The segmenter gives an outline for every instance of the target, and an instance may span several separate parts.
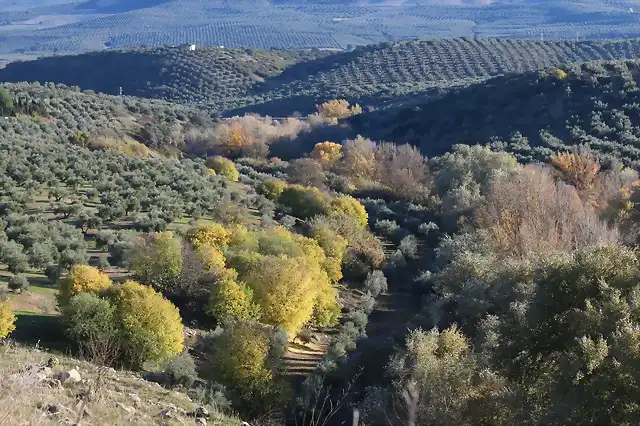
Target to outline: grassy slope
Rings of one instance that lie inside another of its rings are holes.
[[[558,79],[551,73],[527,73],[500,77],[456,91],[441,98],[412,107],[364,114],[352,120],[354,130],[372,138],[416,143],[429,155],[437,155],[447,151],[456,143],[487,143],[493,141],[496,149],[504,149],[515,153],[524,161],[543,158],[551,153],[575,145],[587,145],[605,159],[616,157],[635,167],[640,164],[640,91],[637,84],[640,80],[640,62],[634,61],[617,62],[591,62],[563,67],[569,73],[565,79]]]
[[[51,357],[50,353],[31,348],[13,345],[0,346],[0,425],[30,424],[35,425],[74,424],[84,408],[88,414],[82,421],[82,425],[150,425],[154,424],[173,425],[193,423],[193,419],[187,416],[198,407],[185,394],[165,389],[153,383],[145,381],[135,374],[127,371],[112,372],[103,375],[95,365],[56,354],[61,364],[54,368],[54,374],[76,368],[86,383],[73,384],[57,389],[31,384],[32,376],[28,373],[21,373],[16,377],[11,376],[30,366],[42,365]],[[239,420],[213,412],[210,421],[214,424],[228,426],[241,424]],[[77,399],[77,395],[88,389],[93,389],[99,398],[84,405]],[[55,415],[46,415],[39,407],[55,404],[61,413]],[[135,412],[131,414],[120,404],[124,404],[128,410],[134,406]],[[140,403],[135,403],[133,393],[140,398]],[[162,412],[169,412],[171,417],[162,416]],[[99,384],[98,376],[104,377],[102,384]]]
[[[640,57],[640,39],[621,42],[544,42],[523,40],[473,39],[457,39],[377,45],[359,48],[352,52],[328,54],[301,53],[280,51],[251,51],[202,47],[193,52],[178,48],[163,48],[105,52],[46,58],[35,61],[15,63],[0,71],[0,81],[54,81],[116,95],[122,86],[125,94],[183,102],[207,103],[215,109],[238,113],[251,111],[284,117],[294,111],[311,112],[318,101],[330,98],[347,98],[365,105],[377,106],[404,96],[439,87],[464,84],[506,73],[531,71],[568,62],[635,58]]]

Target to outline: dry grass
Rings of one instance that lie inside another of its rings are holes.
[[[110,372],[89,363],[59,356],[60,364],[53,368],[54,373],[77,368],[83,380],[79,383],[60,387],[38,384],[35,371],[27,371],[28,367],[44,365],[52,354],[36,349],[6,344],[0,347],[0,425],[14,426],[25,425],[56,425],[60,424],[103,425],[174,425],[195,424],[194,419],[186,415],[199,407],[184,394],[168,390],[140,378],[130,372]],[[208,423],[223,426],[239,425],[241,421],[213,412]],[[141,402],[136,403],[136,398],[136,394]],[[167,411],[171,415],[163,416]]]

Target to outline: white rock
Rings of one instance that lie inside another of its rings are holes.
[[[131,400],[132,401],[134,406],[138,406],[142,403],[141,399],[138,394],[134,393],[131,393],[128,395]]]
[[[82,379],[79,373],[76,369],[72,369],[67,372],[62,372],[58,374],[55,378],[59,380],[60,380],[61,383],[68,383],[66,382],[76,383],[80,382]]]

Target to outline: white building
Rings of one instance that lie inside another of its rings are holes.
[[[196,45],[194,44],[189,44],[188,46],[188,50],[191,51],[195,51],[196,49]]]

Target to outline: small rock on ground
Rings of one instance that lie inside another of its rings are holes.
[[[135,408],[129,405],[118,402],[117,401],[116,406],[119,408],[123,410],[132,415],[136,412]]]
[[[130,393],[128,396],[133,403],[133,405],[137,407],[138,406],[142,403],[142,401],[138,394],[134,393]]]
[[[74,368],[66,372],[62,372],[58,374],[55,378],[59,380],[61,383],[65,383],[69,382],[76,383],[80,382],[82,379],[78,371]]]

